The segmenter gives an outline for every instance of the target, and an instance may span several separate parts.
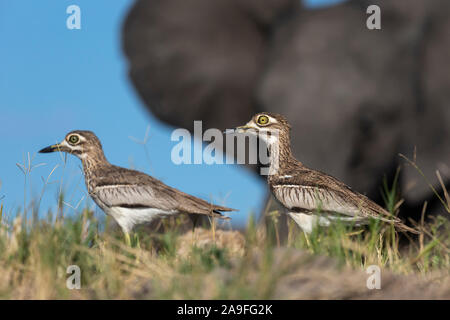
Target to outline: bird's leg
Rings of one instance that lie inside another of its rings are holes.
[[[131,247],[131,241],[130,234],[127,232],[125,232],[124,235],[126,244],[130,247]]]
[[[309,239],[309,233],[303,230],[303,231],[306,241],[308,248],[311,248],[311,245]]]
[[[134,232],[133,235],[134,241],[136,245],[136,247],[140,249],[140,247],[139,234],[136,232]]]

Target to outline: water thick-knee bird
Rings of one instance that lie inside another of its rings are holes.
[[[156,218],[173,216],[178,214],[203,215],[224,219],[229,219],[220,212],[236,211],[226,207],[215,205],[166,185],[162,182],[144,173],[116,166],[109,163],[104,154],[101,142],[92,131],[71,131],[61,143],[47,147],[38,152],[43,153],[48,153],[57,151],[69,153],[78,157],[82,162],[86,186],[89,194],[98,206],[108,215],[112,216],[122,229],[125,234],[126,241],[130,244],[129,232],[137,225],[149,222]]]
[[[295,158],[291,152],[290,135],[290,126],[286,118],[277,114],[263,112],[255,115],[246,125],[235,128],[233,132],[254,134],[266,142],[269,152],[269,160],[270,164],[267,181],[270,188],[275,197],[287,210],[289,215],[306,233],[310,233],[315,225],[327,226],[336,221],[358,225],[368,224],[371,218],[394,224],[397,229],[401,231],[418,232],[402,223],[402,221],[388,212],[365,196],[353,190],[342,182],[327,174],[308,168]]]

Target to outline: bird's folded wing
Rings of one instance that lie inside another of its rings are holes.
[[[232,211],[233,209],[214,205],[207,202],[165,185],[154,184],[153,186],[139,185],[109,186],[103,186],[97,187],[94,191],[95,197],[104,204],[109,207],[119,206],[117,207],[142,208],[156,208],[164,210],[176,210],[180,212],[200,214],[210,214],[215,211]]]
[[[278,178],[273,185],[274,192],[280,196],[284,196],[286,202],[285,205],[310,210],[316,210],[329,211],[351,216],[357,216],[366,218],[370,217],[379,219],[385,221],[401,221],[365,196],[354,191],[342,182],[335,178],[322,172],[303,168],[301,168],[289,174]]]
[[[176,210],[178,205],[176,200],[170,193],[162,195],[159,190],[149,186],[135,185],[126,185],[120,186],[114,185],[116,186],[102,186],[95,188],[94,193],[95,197],[104,204],[109,207],[118,207],[141,208],[156,208],[164,210]]]
[[[364,215],[355,204],[346,202],[340,195],[332,190],[325,189],[318,187],[282,184],[283,185],[274,185],[273,188],[274,193],[278,200],[284,204],[287,208],[294,209],[299,209],[315,211],[316,210],[327,212],[334,212],[350,216],[364,216]]]

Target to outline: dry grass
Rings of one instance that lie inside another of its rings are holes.
[[[264,221],[257,223],[251,217],[245,230],[237,231],[222,229],[216,223],[204,225],[193,233],[187,227],[184,217],[162,221],[155,232],[142,228],[133,236],[132,247],[125,246],[120,231],[112,229],[109,223],[104,224],[97,221],[92,211],[86,209],[66,218],[62,213],[63,196],[61,192],[55,219],[50,213],[46,218],[37,219],[34,211],[31,218],[24,212],[8,220],[3,214],[3,207],[0,202],[0,299],[370,299],[374,298],[395,299],[450,299],[450,255],[450,224],[448,219],[441,216],[426,222],[424,205],[423,217],[416,227],[423,232],[420,236],[411,238],[407,235],[399,237],[392,226],[373,221],[366,229],[360,229],[337,224],[327,229],[316,229],[308,238],[289,219],[285,234],[280,227],[281,221],[279,211],[266,212]],[[394,181],[392,188],[385,184],[384,196],[387,208],[396,216],[402,204]],[[382,271],[381,290],[369,290],[366,286],[368,275],[365,271],[369,265],[378,265]],[[81,289],[67,289],[66,282],[69,276],[66,271],[70,265],[78,265],[81,271]],[[449,206],[448,191],[441,198],[445,209]],[[24,171],[25,181],[32,168],[30,160]]]
[[[0,298],[5,299],[255,299],[311,299],[422,298],[450,298],[448,236],[448,225],[442,225],[433,231],[434,225],[427,226],[431,235],[424,234],[422,250],[419,245],[392,246],[382,238],[389,237],[389,228],[381,229],[374,236],[371,230],[361,233],[335,228],[319,230],[308,239],[295,228],[291,228],[290,243],[277,243],[273,224],[255,224],[250,221],[248,228],[243,232],[216,229],[214,235],[211,229],[197,228],[194,233],[181,231],[185,222],[180,218],[166,222],[162,232],[152,234],[145,230],[138,231],[134,239],[134,247],[126,247],[119,231],[109,230],[99,232],[99,224],[90,211],[85,210],[80,215],[51,222],[51,220],[25,221],[23,217],[17,217],[10,226],[3,225],[0,240]],[[364,271],[369,264],[378,264],[382,269],[382,290],[368,290],[366,286],[367,275]],[[81,290],[69,290],[66,286],[68,265],[78,265],[81,270]],[[445,240],[439,232],[447,235]]]

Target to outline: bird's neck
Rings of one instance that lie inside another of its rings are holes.
[[[289,168],[294,164],[298,166],[303,164],[295,158],[292,153],[291,148],[290,138],[288,133],[281,133],[277,139],[270,140],[268,144],[269,156],[270,167],[269,168],[269,175],[274,175],[281,174]]]
[[[106,158],[103,151],[93,153],[87,153],[83,154],[80,158],[82,162],[83,170],[85,177],[85,181],[89,193],[91,191],[94,185],[95,181],[96,173],[100,170],[105,167],[111,166],[111,165]]]

